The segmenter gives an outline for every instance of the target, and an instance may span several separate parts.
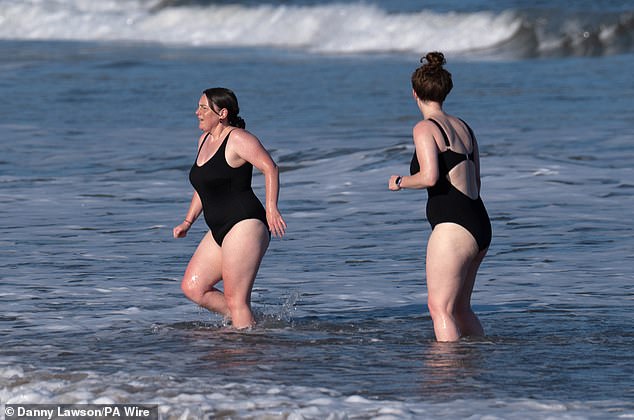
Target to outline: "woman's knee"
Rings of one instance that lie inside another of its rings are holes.
[[[191,276],[185,275],[181,283],[181,289],[186,297],[194,302],[198,303],[201,301],[203,293],[200,285],[197,280],[197,276]]]
[[[452,314],[452,309],[448,303],[443,301],[438,300],[430,297],[427,302],[427,306],[431,317],[434,319],[447,316]]]

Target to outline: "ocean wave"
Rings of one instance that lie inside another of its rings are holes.
[[[0,0],[0,39],[25,40],[122,41],[156,42],[171,45],[222,47],[265,47],[289,49],[325,54],[420,53],[432,50],[441,50],[448,53],[521,58],[552,56],[600,55],[634,52],[634,11],[594,12],[571,14],[549,10],[525,12],[519,10],[466,12],[438,12],[427,10],[414,13],[390,13],[374,5],[361,3],[347,4],[297,5],[193,2],[137,0],[96,2],[85,0]]]

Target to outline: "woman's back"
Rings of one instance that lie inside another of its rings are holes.
[[[441,136],[434,136],[438,146],[441,151],[439,160],[443,160],[449,164],[446,166],[447,173],[439,175],[445,176],[449,183],[450,183],[463,194],[472,199],[477,199],[479,195],[479,158],[475,138],[471,135],[471,131],[463,121],[453,116],[447,116],[447,118],[439,121],[432,119],[431,121],[436,124]]]
[[[466,123],[455,117],[447,115],[426,120],[435,125],[434,134],[434,139],[440,152],[438,160],[439,166],[439,179],[437,183],[437,188],[441,188],[447,182],[463,194],[473,200],[479,198],[479,158],[475,139]],[[420,169],[416,153],[411,161],[410,173],[417,173]]]

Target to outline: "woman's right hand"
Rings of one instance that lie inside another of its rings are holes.
[[[185,221],[182,222],[182,223],[177,226],[173,228],[173,237],[176,238],[182,238],[186,236],[188,231],[192,225]]]

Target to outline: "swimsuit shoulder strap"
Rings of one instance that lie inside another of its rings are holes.
[[[229,166],[229,165],[226,158],[226,149],[227,145],[230,135],[235,129],[235,128],[231,130],[230,130],[225,137],[216,154],[220,153],[225,164]]]
[[[464,120],[460,119],[459,119],[465,126],[468,130],[469,132],[472,145],[473,147],[474,143],[474,139],[475,139],[474,133],[472,129]]]
[[[196,157],[196,161],[197,160],[201,150],[206,141],[210,134],[211,133],[207,133],[204,138],[199,147],[198,150]]]
[[[440,130],[443,136],[444,141],[447,148],[451,149],[450,143],[447,135],[443,127],[435,120],[430,118],[428,120],[434,123]]]
[[[202,147],[206,141],[210,134],[209,131],[205,136],[199,148],[199,152],[200,150],[201,148],[202,150]]]
[[[472,152],[468,154],[467,155],[468,158],[473,161],[474,160],[475,140],[475,136],[473,131],[471,127],[463,120],[459,118],[459,119],[465,126],[468,130],[470,135],[471,145]]]
[[[227,145],[230,134],[235,130],[235,128],[231,130],[230,130],[225,137],[220,147],[220,149],[222,149],[226,148],[226,143]]]

